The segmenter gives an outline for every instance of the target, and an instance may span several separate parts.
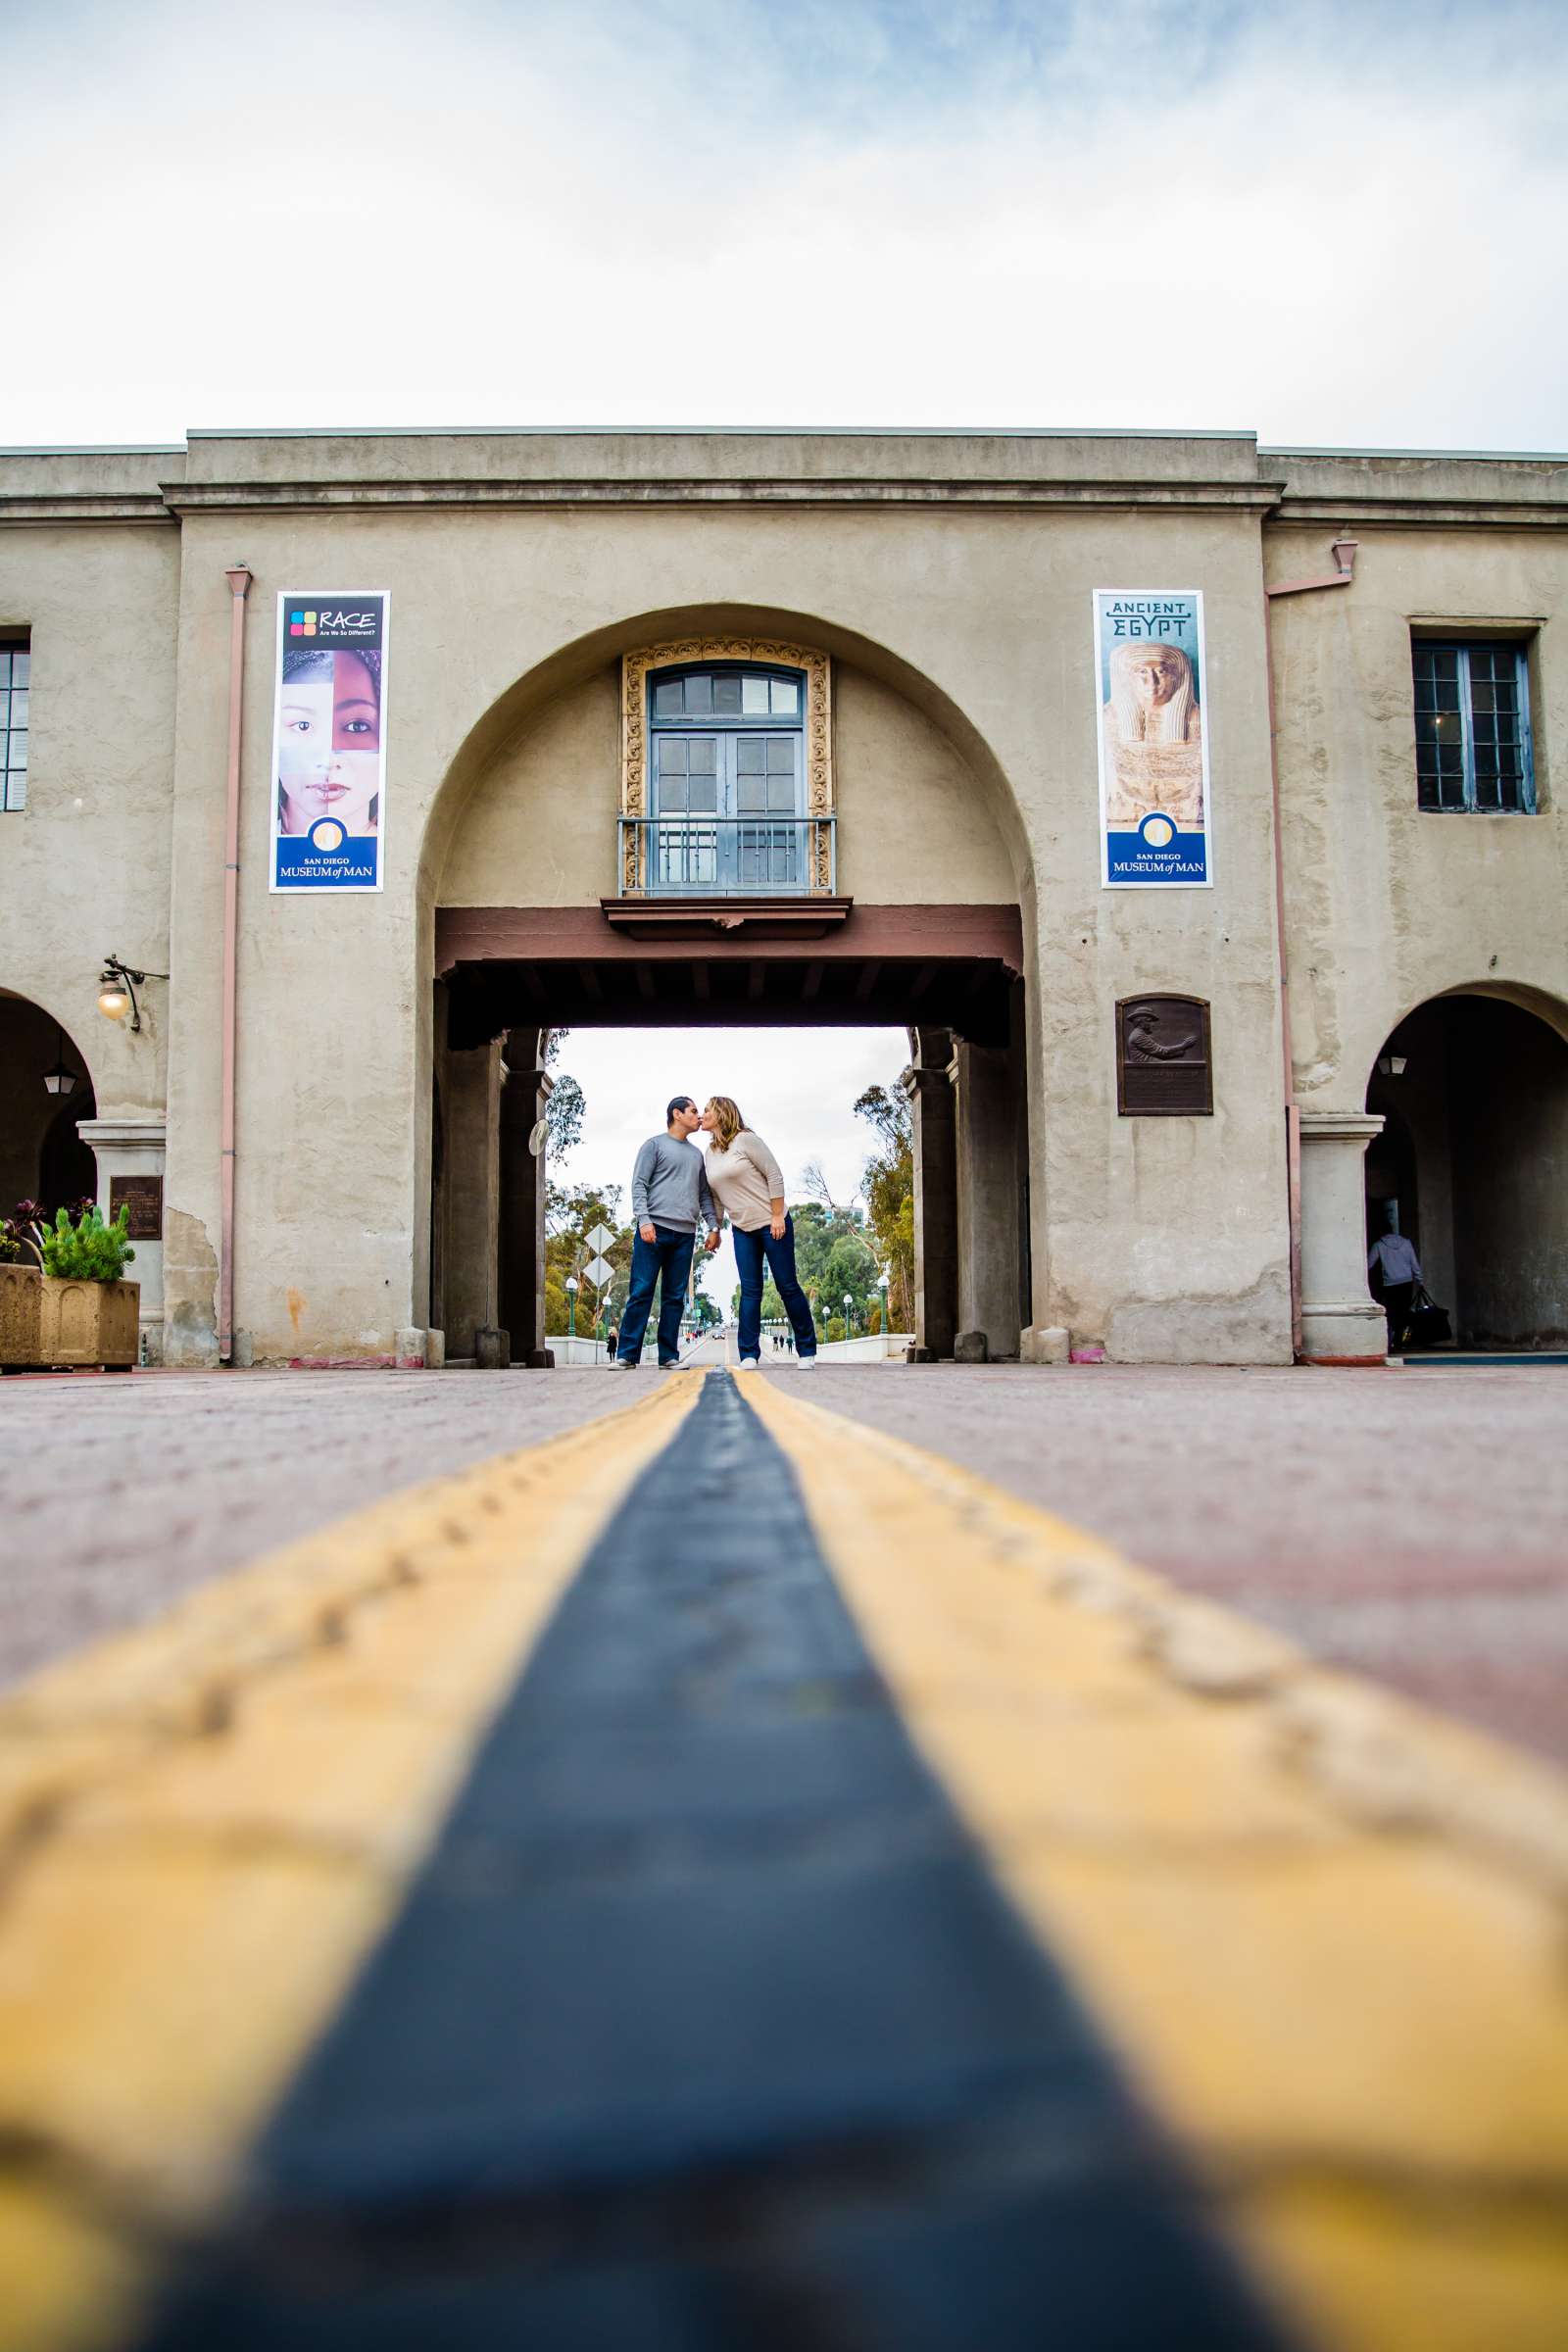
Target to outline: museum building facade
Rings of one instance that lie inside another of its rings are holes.
[[[1468,1346],[1544,1350],[1568,1342],[1568,884],[1564,459],[1262,450],[1246,434],[208,433],[173,448],[0,452],[0,1202],[87,1191],[133,1215],[149,1361],[392,1363],[466,1357],[505,1330],[514,1363],[543,1363],[541,1119],[553,1027],[768,1025],[902,1024],[916,1141],[917,1350],[933,1355],[1189,1362],[1383,1361],[1387,1326],[1366,1280],[1368,1237],[1397,1224]],[[664,1096],[650,1039],[649,1123]]]

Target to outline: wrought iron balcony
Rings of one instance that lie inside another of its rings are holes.
[[[836,890],[836,817],[680,815],[618,818],[618,867],[621,897],[732,897],[750,899],[834,894]]]

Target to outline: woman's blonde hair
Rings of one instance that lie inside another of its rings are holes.
[[[716,1149],[727,1152],[738,1134],[745,1129],[746,1123],[738,1106],[732,1099],[715,1095],[709,1100],[706,1109],[715,1114],[716,1122],[713,1132],[713,1141]]]

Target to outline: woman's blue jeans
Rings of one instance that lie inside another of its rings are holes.
[[[808,1301],[797,1278],[792,1218],[786,1217],[784,1238],[775,1240],[766,1224],[751,1232],[732,1227],[732,1238],[740,1285],[739,1355],[756,1357],[760,1354],[761,1313],[765,1262],[794,1332],[798,1356],[804,1359],[815,1354],[817,1342]]]

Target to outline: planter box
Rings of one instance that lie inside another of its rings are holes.
[[[35,1265],[3,1262],[0,1266],[0,1366],[37,1365],[39,1359],[41,1308],[43,1277]]]
[[[139,1284],[126,1281],[105,1283],[44,1276],[41,1283],[41,1308],[38,1351],[34,1360],[48,1366],[128,1368],[139,1360]]]

